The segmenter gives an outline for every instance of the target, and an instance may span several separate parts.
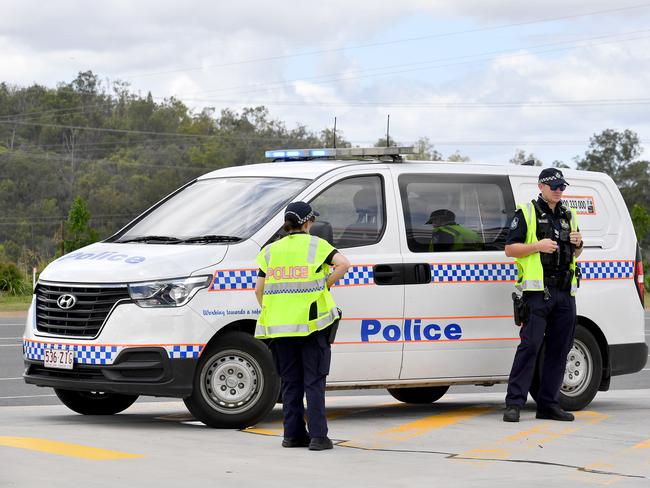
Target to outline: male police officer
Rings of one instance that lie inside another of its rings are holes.
[[[540,172],[538,184],[540,192],[538,199],[523,205],[519,205],[511,224],[505,248],[506,255],[515,258],[518,270],[517,288],[523,291],[523,300],[527,307],[520,334],[521,342],[517,349],[509,379],[505,412],[502,420],[509,422],[519,422],[520,409],[525,403],[535,370],[538,353],[545,338],[546,346],[537,399],[537,418],[565,421],[575,420],[573,415],[560,408],[558,399],[566,365],[566,358],[573,341],[576,317],[575,297],[578,275],[575,259],[582,253],[583,241],[578,229],[575,211],[566,209],[561,200],[562,194],[568,184],[559,169],[549,168]]]

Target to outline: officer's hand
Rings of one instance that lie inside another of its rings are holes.
[[[582,242],[582,237],[580,232],[576,231],[570,233],[570,243],[577,246]]]
[[[552,239],[546,238],[541,240],[537,242],[539,252],[547,253],[551,253],[555,252],[558,248],[558,246],[557,242],[553,241]]]

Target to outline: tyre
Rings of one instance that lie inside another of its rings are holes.
[[[256,424],[268,414],[278,399],[280,384],[270,351],[264,343],[243,332],[229,332],[204,351],[198,364],[194,378],[192,395],[184,399],[185,404],[194,417],[209,426],[216,428],[243,428]]]
[[[75,412],[85,415],[112,415],[121,412],[131,406],[137,399],[138,395],[129,395],[106,392],[93,392],[64,390],[54,388],[55,393],[62,403]]]
[[[563,409],[571,411],[580,410],[586,407],[595,397],[602,379],[602,355],[596,339],[586,328],[578,324],[576,328],[573,346],[567,356],[567,362],[564,379],[560,392],[560,404]]]
[[[440,399],[448,390],[450,386],[446,385],[444,386],[426,387],[404,388],[389,388],[388,391],[394,398],[404,403],[421,404],[425,404],[432,403]]]

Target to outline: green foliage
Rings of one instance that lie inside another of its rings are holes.
[[[90,213],[85,202],[81,197],[77,197],[73,202],[69,212],[67,221],[65,222],[66,236],[64,249],[66,253],[70,252],[95,242],[98,240],[98,234],[90,225]]]
[[[514,155],[509,161],[510,164],[520,165],[528,161],[534,161],[534,166],[542,166],[543,162],[539,159],[532,153],[526,154],[524,150],[520,149],[516,149]]]
[[[415,154],[409,155],[405,158],[408,160],[425,161],[439,161],[443,159],[443,157],[441,153],[434,149],[434,145],[430,141],[428,137],[421,137],[414,143]],[[383,141],[385,146],[385,138]],[[380,145],[376,145],[377,147],[381,147]]]
[[[0,292],[12,296],[18,296],[28,294],[30,291],[30,287],[26,282],[24,277],[16,265],[12,263],[0,262]]]
[[[648,239],[650,231],[650,213],[643,207],[638,204],[634,204],[632,208],[630,213],[634,227],[638,242],[641,243]]]

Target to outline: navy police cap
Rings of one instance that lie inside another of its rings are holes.
[[[551,186],[555,186],[561,184],[569,185],[568,183],[564,178],[563,174],[559,169],[555,168],[547,168],[540,171],[538,182]]]
[[[285,211],[285,220],[296,220],[298,224],[302,224],[313,217],[321,215],[316,211],[314,211],[308,203],[300,201],[296,202],[293,202],[288,205]],[[287,219],[288,215],[291,218]]]

